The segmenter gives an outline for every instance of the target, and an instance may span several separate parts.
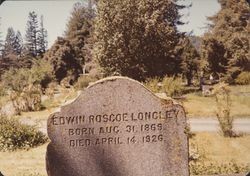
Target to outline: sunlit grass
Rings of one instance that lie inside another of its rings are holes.
[[[244,135],[240,137],[232,138],[226,138],[221,135],[217,133],[208,133],[204,132],[202,133],[197,133],[194,137],[189,140],[189,149],[191,154],[195,154],[197,160],[190,163],[192,166],[191,172],[194,173],[190,175],[196,175],[195,172],[198,173],[197,175],[233,174],[234,173],[247,173],[250,169],[250,135]]]
[[[185,95],[186,99],[183,103],[184,106],[188,114],[186,115],[189,117],[205,117],[203,118],[210,117],[216,117],[216,105],[215,98],[213,97],[205,97],[201,95],[201,93],[197,92],[199,93],[192,93]],[[230,86],[231,92],[232,107],[231,108],[231,115],[237,118],[250,118],[250,86]]]
[[[45,156],[47,144],[28,150],[19,150],[12,152],[0,152],[0,168],[3,175],[10,176],[46,176],[45,161]]]

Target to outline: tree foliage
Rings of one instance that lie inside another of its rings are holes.
[[[22,36],[20,32],[20,31],[15,32],[13,28],[11,27],[10,26],[7,30],[7,33],[3,50],[3,56],[5,57],[12,54],[15,55],[20,56],[22,52],[23,48],[23,43]]]
[[[41,16],[40,27],[38,23],[39,23],[38,18],[36,12],[33,11],[29,13],[28,18],[25,37],[26,41],[26,55],[29,55],[33,57],[42,56],[45,52],[47,48],[47,31],[44,27],[43,22],[43,16]]]
[[[37,55],[38,50],[37,45],[37,41],[38,27],[38,23],[37,14],[33,11],[29,13],[28,17],[26,33],[25,37],[26,41],[26,47],[28,54],[34,57],[38,56]]]
[[[186,77],[187,83],[189,85],[191,85],[192,80],[196,75],[197,77],[199,69],[200,61],[200,57],[198,52],[195,47],[191,44],[191,42],[189,38],[185,38],[182,44],[183,51],[182,52],[182,59],[181,66],[183,75]]]
[[[71,84],[75,81],[76,81],[79,76],[82,72],[82,68],[79,61],[76,57],[76,54],[74,49],[69,40],[65,39],[61,37],[60,36],[46,54],[44,55],[43,59],[45,59],[49,61],[53,68],[53,75],[55,75],[56,80],[60,83],[63,79],[67,77],[70,78],[70,82]]]
[[[22,36],[19,30],[18,32],[17,30],[15,38],[14,45],[15,54],[19,56],[21,56],[23,51],[23,41]]]
[[[75,50],[76,58],[80,61],[81,65],[85,65],[85,61],[89,61],[91,58],[90,54],[87,47],[85,46],[89,44],[88,40],[90,36],[92,31],[93,21],[95,15],[94,10],[90,7],[85,7],[87,6],[83,3],[79,2],[75,4],[71,13],[71,16],[67,24],[67,28],[65,32],[65,38],[70,41],[70,42],[74,49]]]
[[[13,28],[11,27],[10,26],[7,30],[7,33],[4,46],[4,56],[9,55],[7,54],[11,54],[15,52],[15,46],[14,46],[16,35],[15,37],[15,32]]]
[[[2,34],[1,27],[0,29],[0,59],[2,58],[3,52],[3,48],[4,46],[2,38],[3,37]],[[0,22],[0,28],[1,26],[1,21]],[[1,16],[0,19],[1,20]],[[1,62],[2,61],[0,61],[0,62]]]
[[[133,1],[125,0],[110,1],[106,0],[99,0],[97,8],[97,15],[95,23],[95,36],[94,57],[102,68],[105,75],[111,75],[115,73],[131,77],[138,80],[144,80],[148,77],[162,77],[167,74],[172,75],[180,72],[180,65],[181,61],[180,57],[176,57],[176,46],[178,45],[181,34],[177,31],[176,26],[179,22],[180,16],[178,12],[179,7],[174,1],[166,0],[163,1],[159,0],[154,1],[146,0],[137,0]]]
[[[214,64],[209,64],[209,68],[210,72],[217,72],[226,74],[229,82],[234,82],[234,79],[243,71],[250,71],[250,59],[249,36],[250,20],[249,22],[250,14],[250,6],[246,0],[218,0],[221,5],[221,10],[215,15],[209,18],[212,23],[210,27],[211,32],[206,34],[204,38],[203,47],[203,58],[209,62]]]
[[[44,27],[43,22],[43,16],[41,16],[40,21],[40,28],[38,32],[37,39],[37,47],[38,51],[37,52],[39,53],[36,53],[40,56],[44,56],[42,55],[46,52],[48,45],[47,37],[48,37],[47,31]]]
[[[2,75],[1,78],[3,85],[5,85],[6,89],[9,89],[16,92],[21,92],[26,88],[31,85],[40,85],[45,88],[49,82],[51,82],[54,78],[52,72],[53,67],[52,67],[50,63],[45,60],[40,59],[38,60],[33,60],[33,66],[30,68],[11,68]]]

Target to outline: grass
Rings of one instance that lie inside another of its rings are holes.
[[[206,97],[202,96],[200,92],[196,92],[194,93],[190,93],[185,95],[187,100],[183,101],[183,105],[185,108],[187,112],[188,117],[194,118],[205,117],[216,117],[215,113],[216,111],[216,105],[215,98],[213,97]],[[232,103],[231,114],[233,117],[240,118],[250,118],[250,85],[246,86],[230,86]]]
[[[42,103],[43,107],[46,109],[50,109],[59,107],[63,104],[69,100],[73,99],[77,97],[77,91],[75,89],[71,88],[69,89],[62,89],[60,90],[60,94],[55,94],[53,98],[49,99],[47,99],[43,102]]]
[[[232,138],[226,138],[221,135],[217,133],[214,133],[203,132],[199,133],[196,133],[194,137],[189,140],[191,149],[194,146],[203,151],[203,153],[207,159],[208,161],[221,163],[226,162],[233,160],[237,163],[250,164],[250,135],[244,135],[240,137]]]
[[[196,156],[197,162],[192,161],[190,164],[191,166],[191,171],[192,175],[205,175],[222,174],[245,173],[250,171],[250,135],[245,135],[241,137],[233,138],[225,138],[217,133],[208,133],[205,132],[201,133],[197,133],[194,137],[189,140],[190,152]]]
[[[190,151],[194,151],[198,155],[198,159],[203,161],[193,168],[198,169],[204,175],[218,171],[227,172],[228,174],[232,173],[232,168],[229,168],[231,162],[236,163],[236,167],[235,165],[234,168],[241,168],[250,170],[250,135],[245,135],[241,137],[235,138],[225,138],[217,133],[202,133],[196,133],[194,137],[189,140],[189,147]],[[18,150],[14,152],[0,152],[0,165],[1,171],[4,175],[17,176],[46,176],[45,161],[45,156],[47,144],[28,150]],[[205,168],[212,165],[217,167],[215,168]],[[223,168],[218,167],[223,165]]]
[[[28,150],[18,150],[14,152],[0,152],[0,168],[3,175],[10,176],[46,176],[45,161],[45,156],[47,144]]]

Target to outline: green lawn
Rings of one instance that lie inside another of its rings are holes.
[[[188,117],[195,118],[212,117],[216,117],[216,105],[215,98],[213,97],[206,97],[202,96],[200,92],[195,92],[197,93],[193,93],[187,94],[185,95],[186,99],[183,102],[183,106],[185,107],[187,114]],[[250,118],[250,86],[230,86],[231,92],[231,98],[232,102],[231,115],[237,118]]]

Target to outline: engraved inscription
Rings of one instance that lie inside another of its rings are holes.
[[[164,140],[164,136],[162,132],[164,129],[163,124],[164,120],[176,118],[179,112],[174,109],[163,112],[159,111],[155,111],[132,113],[124,113],[96,115],[88,115],[62,116],[58,117],[54,115],[51,119],[51,125],[65,125],[63,126],[72,125],[69,129],[66,128],[68,136],[64,139],[68,140],[69,147],[84,147],[100,145],[122,145],[145,144],[151,144],[160,143]],[[91,127],[96,124],[103,124],[101,126]],[[88,127],[79,128],[79,125],[83,125]],[[74,129],[72,126],[73,125],[77,126]],[[137,124],[138,121],[143,123]],[[80,137],[76,139],[72,137]],[[123,123],[124,125],[120,125]]]

